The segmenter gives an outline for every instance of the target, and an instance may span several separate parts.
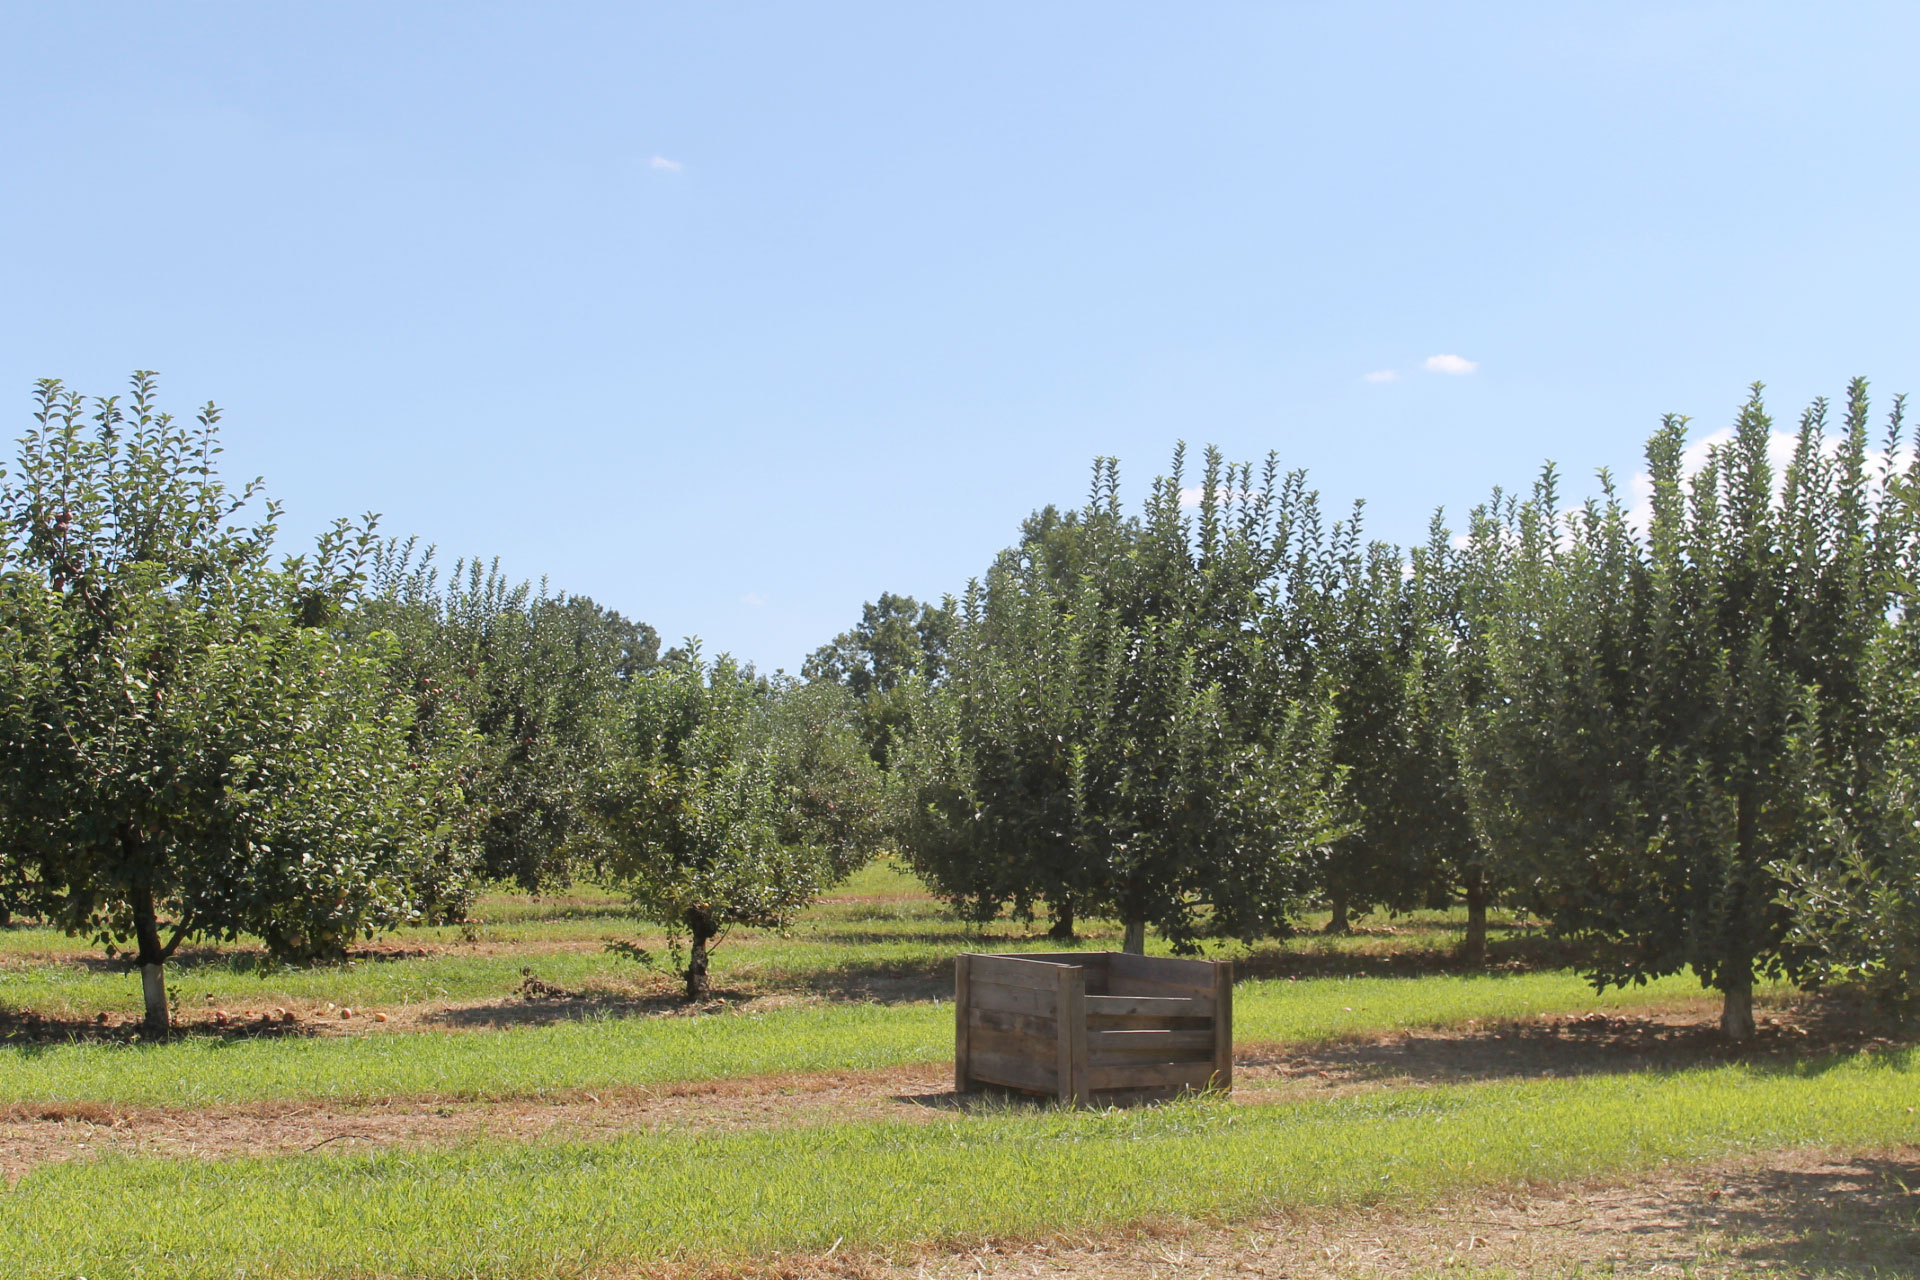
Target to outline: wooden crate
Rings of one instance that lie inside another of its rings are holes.
[[[1230,962],[1144,957],[1112,952],[1035,954],[961,954],[956,963],[956,1089],[964,1093],[981,1085],[994,1085],[1084,1103],[1157,1096],[1207,1088],[1229,1089],[1232,1081],[1232,966]]]

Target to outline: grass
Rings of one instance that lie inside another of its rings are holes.
[[[499,1099],[680,1081],[728,1079],[771,1073],[868,1069],[949,1061],[952,1053],[952,1005],[917,1002],[897,1005],[813,1003],[733,1016],[599,1018],[478,1033],[252,1038],[193,1037],[148,1046],[90,1042],[34,1047],[0,1046],[0,1103],[60,1101],[191,1108],[303,1097],[353,1103],[398,1097]],[[1571,973],[1502,976],[1280,980],[1243,984],[1236,992],[1236,1038],[1242,1046],[1265,1042],[1306,1043],[1406,1029],[1500,1022],[1556,1013],[1672,1002],[1698,990],[1684,978],[1600,997]]]
[[[1761,1147],[1911,1142],[1920,1098],[1920,1063],[1906,1050],[1880,1059],[1826,1060],[1785,1070],[1735,1066],[1656,1076],[1615,1076],[1422,1090],[1254,1109],[1205,1102],[1123,1113],[1012,1112],[928,1125],[870,1124],[700,1135],[640,1134],[602,1143],[474,1143],[450,1149],[199,1162],[119,1158],[43,1167],[0,1196],[0,1273],[24,1277],[142,1277],[575,1276],[630,1262],[736,1260],[779,1252],[878,1249],[1090,1230],[1156,1217],[1224,1217],[1271,1207],[1423,1202],[1458,1189],[1619,1173]]]
[[[168,981],[188,1011],[210,1005],[236,1009],[336,1005],[378,1008],[507,1000],[526,977],[601,998],[627,998],[672,987],[664,971],[649,972],[605,947],[614,940],[634,942],[664,957],[668,948],[659,927],[634,916],[625,898],[584,884],[567,893],[539,898],[517,893],[491,892],[476,901],[469,924],[401,930],[346,965],[300,968],[272,967],[257,944],[186,949],[167,966]],[[884,859],[863,869],[784,932],[742,931],[714,952],[714,981],[748,992],[796,991],[863,999],[885,984],[920,983],[923,998],[948,979],[952,956],[960,950],[1057,950],[1041,929],[1003,922],[983,930],[951,918],[912,877]],[[0,1012],[30,1010],[45,1018],[75,1022],[137,1013],[138,978],[87,943],[42,926],[0,928]],[[1465,925],[1459,912],[1422,912],[1347,937],[1327,938],[1310,932],[1284,943],[1217,947],[1212,954],[1238,960],[1252,973],[1365,966],[1370,959],[1392,959],[1405,970],[1444,963]],[[1083,922],[1088,947],[1118,946],[1118,928],[1110,922]],[[1496,946],[1523,947],[1533,941],[1526,931],[1496,930]]]

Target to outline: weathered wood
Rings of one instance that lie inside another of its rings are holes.
[[[1210,1017],[1213,1012],[1213,999],[1194,997],[1165,997],[1122,995],[1090,996],[1086,1000],[1086,1013],[1090,1017],[1135,1016],[1168,1017]]]
[[[1174,958],[1137,956],[1115,953],[1110,960],[1112,980],[1110,994],[1116,996],[1132,994],[1153,995],[1187,992],[1197,995],[1211,995],[1213,989],[1212,962]]]
[[[1112,1030],[1164,1030],[1205,1031],[1211,1034],[1214,1024],[1212,1018],[1158,1018],[1141,1016],[1137,1017],[1088,1017],[1089,1031]]]
[[[1091,970],[1106,967],[1108,953],[1100,952],[1058,952],[1052,953],[1030,952],[1007,953],[1014,958],[1039,962],[1071,965]]]
[[[970,1090],[969,1068],[970,1033],[973,1014],[970,997],[970,971],[972,955],[962,954],[956,958],[955,973],[955,1006],[956,1028],[955,1057],[955,1091],[960,1094]]]
[[[1024,1057],[1045,1063],[1057,1040],[1055,1036],[1043,1037],[976,1027],[971,1030],[970,1054],[986,1053]]]
[[[1125,1030],[1095,1030],[1087,1032],[1088,1046],[1094,1053],[1166,1053],[1166,1061],[1183,1060],[1198,1055],[1194,1060],[1212,1061],[1216,1042],[1213,1029],[1191,1030],[1129,1029]]]
[[[1049,1017],[1054,1016],[1056,1009],[1056,991],[1051,989],[1043,991],[982,980],[976,970],[970,977],[970,997],[974,1008]]]
[[[1094,1066],[1089,1069],[1089,1083],[1092,1090],[1136,1088],[1171,1086],[1199,1090],[1207,1087],[1214,1074],[1211,1062],[1194,1063],[1138,1063],[1114,1066]]]
[[[975,1029],[983,1028],[1017,1034],[1032,1035],[1051,1041],[1056,1034],[1055,1018],[976,1008],[971,1011],[970,1024]]]
[[[1010,986],[1052,991],[1056,988],[1058,971],[1062,966],[1053,963],[1001,955],[973,954],[972,976],[975,981],[988,981]]]
[[[1046,1093],[1056,1093],[1057,1085],[1051,1062],[1038,1062],[1027,1056],[974,1051],[970,1060],[970,1074],[975,1081]]]
[[[1232,1089],[1233,1001],[1233,967],[1231,962],[1219,962],[1214,965],[1214,1036],[1213,1059],[1214,1073],[1212,1086],[1225,1092]]]
[[[964,965],[964,1010],[956,1012],[956,1085],[992,1084],[1052,1095],[1064,1103],[1088,1103],[1098,1095],[1133,1100],[1231,1083],[1231,966],[1222,963],[1098,953],[1047,953],[1045,957],[969,954]],[[956,966],[956,997],[960,998],[962,967]],[[1110,976],[1111,990],[1099,989]]]
[[[1063,1103],[1078,1105],[1086,1101],[1089,1092],[1086,1082],[1088,1066],[1087,1030],[1085,1011],[1085,969],[1077,968],[1062,970],[1058,999],[1059,1097]]]

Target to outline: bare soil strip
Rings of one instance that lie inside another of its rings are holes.
[[[789,1280],[949,1280],[996,1276],[1011,1280],[1200,1280],[1253,1277],[1323,1280],[1446,1275],[1540,1277],[1663,1275],[1715,1280],[1760,1276],[1920,1278],[1920,1145],[1876,1152],[1777,1151],[1737,1161],[1670,1169],[1642,1178],[1533,1189],[1506,1189],[1450,1199],[1438,1207],[1412,1212],[1393,1208],[1276,1214],[1232,1224],[1157,1223],[1110,1235],[994,1244],[958,1251],[919,1251],[905,1257],[866,1255],[776,1259],[728,1274]]]

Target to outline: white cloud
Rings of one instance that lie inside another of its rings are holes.
[[[756,593],[748,593],[739,597],[740,602],[751,607],[763,607],[767,602],[767,598],[763,595]]]
[[[649,159],[649,167],[656,171],[678,173],[682,171],[684,167],[682,163],[656,154]]]
[[[1391,383],[1399,380],[1400,375],[1397,371],[1389,369],[1371,371],[1363,376],[1363,380],[1372,383]]]
[[[1690,482],[1706,467],[1716,448],[1725,448],[1735,440],[1734,427],[1724,427],[1686,444],[1681,457],[1682,479]],[[1767,454],[1774,481],[1774,498],[1776,505],[1782,500],[1786,473],[1798,449],[1798,432],[1777,430],[1769,434]],[[1905,470],[1912,460],[1912,444],[1906,444],[1890,459],[1884,450],[1871,448],[1867,452],[1866,463],[1871,493],[1876,499],[1883,490],[1889,472]],[[1653,484],[1648,472],[1639,471],[1632,476],[1629,489],[1631,504],[1627,517],[1634,529],[1644,535],[1651,525]],[[1829,458],[1837,456],[1845,442],[1844,437],[1829,432],[1821,441],[1822,452]]]
[[[1200,506],[1205,487],[1196,485],[1182,488],[1180,492],[1180,504],[1182,508],[1192,509]],[[1252,495],[1249,491],[1236,489],[1221,485],[1216,488],[1217,501],[1224,504],[1248,500]]]
[[[1473,373],[1478,367],[1477,362],[1469,360],[1455,354],[1438,354],[1427,358],[1422,365],[1427,371],[1452,375],[1464,375]]]

